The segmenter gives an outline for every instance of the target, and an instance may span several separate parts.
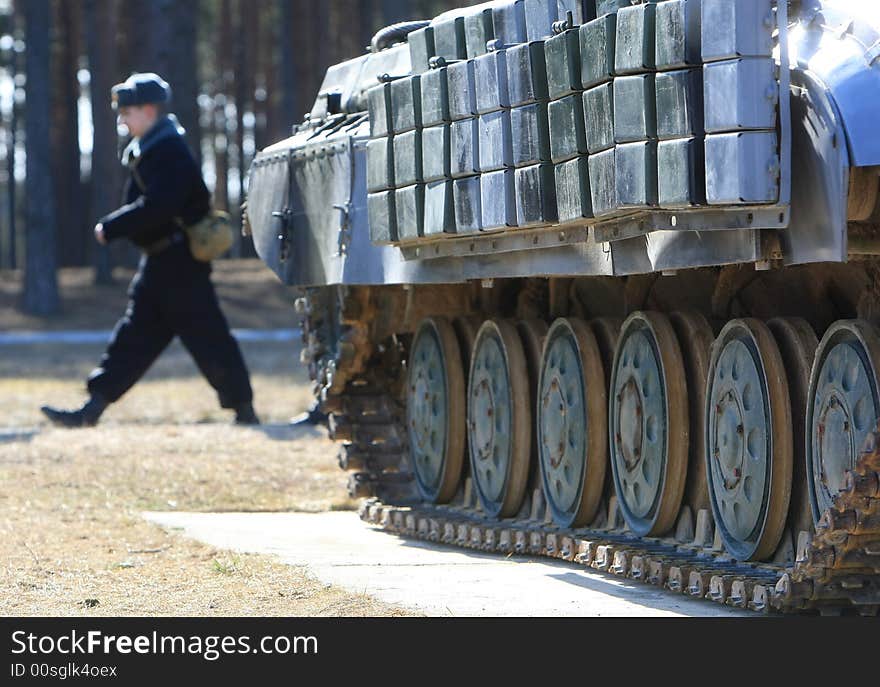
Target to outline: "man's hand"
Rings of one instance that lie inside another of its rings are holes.
[[[103,224],[100,223],[95,226],[94,230],[95,238],[98,243],[102,245],[106,245],[107,241],[104,232]]]

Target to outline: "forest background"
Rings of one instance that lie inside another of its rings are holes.
[[[0,0],[0,270],[22,282],[20,308],[29,315],[52,316],[60,311],[57,272],[60,267],[92,267],[96,284],[112,283],[113,267],[133,267],[140,254],[130,245],[97,246],[92,233],[96,219],[119,205],[124,174],[118,154],[127,141],[119,133],[109,98],[110,88],[133,72],[156,71],[172,84],[174,109],[199,160],[217,208],[228,210],[237,218],[246,190],[248,169],[256,151],[288,135],[311,107],[328,66],[363,53],[375,31],[398,21],[433,17],[445,10],[477,3],[473,0]],[[254,256],[249,237],[240,239],[229,253],[231,258]]]

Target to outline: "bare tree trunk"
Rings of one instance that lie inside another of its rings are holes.
[[[110,103],[109,92],[118,77],[112,72],[115,59],[115,42],[117,19],[116,0],[86,0],[85,6],[90,80],[90,94],[93,129],[93,145],[91,169],[91,217],[96,218],[104,216],[116,207],[120,192],[120,165],[117,153],[116,118]],[[94,243],[95,282],[101,284],[112,283],[112,265],[109,248]]]
[[[297,73],[297,64],[300,51],[294,51],[294,26],[298,19],[294,10],[294,3],[290,0],[277,0],[280,7],[280,87],[281,93],[279,119],[286,135],[289,135],[292,125],[301,121],[301,114],[299,108],[298,88],[300,83]]]
[[[226,107],[229,100],[229,82],[231,69],[229,55],[232,42],[232,11],[231,0],[221,0],[220,6],[216,49],[215,53],[218,67],[218,75],[215,99],[213,150],[214,148],[216,179],[214,194],[214,204],[218,209],[229,210],[228,184],[229,178],[229,127],[226,112]]]
[[[17,157],[17,146],[19,118],[18,113],[19,108],[13,93],[7,142],[8,204],[8,237],[6,265],[13,269],[17,268],[17,214],[18,210],[17,195],[17,185],[15,173]],[[20,1],[13,4],[10,32],[15,39],[19,40],[20,17],[22,12]],[[10,59],[10,69],[13,83],[21,68],[19,56],[19,50],[14,45]]]
[[[51,97],[52,115],[51,141],[57,217],[64,219],[57,226],[57,243],[61,265],[69,266],[86,264],[87,241],[80,164],[78,103],[80,92],[78,77],[78,67],[80,48],[80,37],[79,4],[60,0],[53,0],[53,16],[57,19],[53,28],[52,53],[54,57],[52,66],[54,90]]]
[[[45,316],[56,314],[60,309],[56,271],[54,203],[50,153],[50,94],[51,84],[50,61],[50,29],[51,25],[49,0],[28,0],[24,4],[27,52],[26,59],[27,98],[26,137],[26,181],[27,215],[26,256],[22,308],[28,313]]]

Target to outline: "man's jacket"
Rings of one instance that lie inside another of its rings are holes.
[[[125,187],[125,205],[100,220],[107,240],[127,238],[142,248],[147,248],[180,230],[179,219],[185,224],[195,223],[210,210],[210,195],[196,162],[183,137],[183,131],[172,114],[162,118],[140,139],[134,139],[124,151],[123,161],[133,172]]]

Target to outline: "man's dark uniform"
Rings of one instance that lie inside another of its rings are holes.
[[[126,238],[145,251],[129,290],[129,302],[125,314],[117,324],[100,364],[89,376],[88,389],[100,415],[104,406],[117,400],[137,382],[172,340],[178,336],[218,395],[222,407],[236,410],[238,421],[255,421],[249,377],[241,352],[220,309],[210,277],[211,264],[193,259],[186,236],[181,226],[195,223],[210,210],[210,194],[174,116],[166,114],[139,140],[134,140],[126,150],[124,161],[132,172],[125,191],[125,204],[101,220],[106,241]],[[55,422],[69,425],[94,424],[86,411],[85,422],[64,422],[73,414],[48,408],[43,411]]]

